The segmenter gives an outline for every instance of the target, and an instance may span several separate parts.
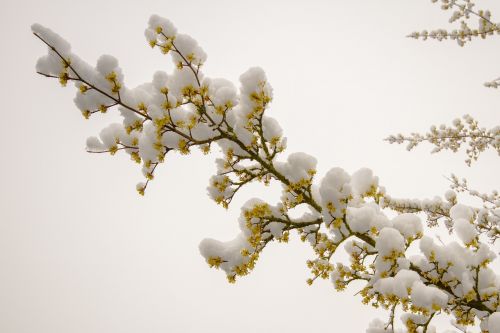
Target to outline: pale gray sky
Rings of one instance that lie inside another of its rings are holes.
[[[205,70],[207,76],[228,78],[234,82],[248,67],[257,65],[265,68],[275,96],[270,114],[279,120],[288,138],[288,152],[304,151],[318,158],[319,178],[331,167],[340,166],[351,172],[365,166],[372,168],[393,196],[423,198],[443,194],[449,183],[442,177],[452,172],[470,179],[470,184],[485,192],[500,187],[499,162],[494,152],[486,152],[471,169],[464,164],[464,154],[429,155],[429,146],[408,154],[402,146],[390,146],[381,140],[390,133],[428,130],[429,124],[447,122],[468,112],[487,125],[499,125],[500,92],[481,87],[483,82],[500,76],[500,38],[474,42],[462,49],[451,42],[418,42],[403,37],[415,29],[446,27],[448,16],[427,0],[271,1],[94,1],[25,1],[3,0],[0,15],[0,39],[2,43],[0,90],[3,98],[1,141],[4,150],[1,167],[2,186],[0,205],[0,333],[152,332],[362,332],[379,312],[361,304],[354,287],[338,294],[327,280],[307,287],[308,272],[304,262],[313,256],[309,247],[294,238],[290,244],[272,244],[262,256],[255,271],[232,286],[227,283],[223,273],[209,269],[198,251],[198,242],[207,236],[226,240],[235,236],[240,204],[257,195],[274,203],[279,199],[279,187],[264,190],[255,184],[239,194],[228,212],[217,206],[204,194],[209,177],[215,172],[214,155],[171,156],[162,168],[143,199],[135,193],[135,183],[142,180],[140,170],[123,156],[88,155],[84,149],[85,139],[116,118],[112,114],[85,121],[73,104],[74,88],[59,88],[57,83],[35,75],[35,60],[47,50],[31,35],[30,25],[36,21],[58,32],[71,43],[75,52],[92,64],[103,52],[119,57],[129,87],[149,80],[156,69],[171,70],[171,61],[148,47],[142,34],[150,14],[154,13],[170,18],[181,32],[194,36],[209,55]],[[500,4],[487,5],[500,15]]]

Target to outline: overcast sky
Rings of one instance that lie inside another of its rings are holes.
[[[449,185],[444,177],[452,172],[468,178],[472,186],[484,191],[500,188],[498,156],[489,150],[470,169],[464,164],[465,154],[442,153],[431,157],[428,145],[408,154],[402,146],[391,146],[382,141],[388,134],[427,130],[431,124],[444,123],[469,112],[487,126],[499,124],[500,92],[482,87],[483,82],[500,76],[500,38],[496,37],[460,48],[453,42],[419,42],[403,37],[416,29],[447,27],[448,16],[427,0],[270,1],[95,1],[24,1],[2,0],[0,15],[2,118],[0,136],[4,153],[0,170],[2,185],[0,204],[0,333],[111,332],[363,332],[369,321],[381,313],[361,304],[357,286],[338,294],[327,280],[308,287],[305,282],[309,275],[304,261],[313,257],[310,248],[293,237],[290,244],[270,244],[252,274],[230,286],[222,273],[208,268],[198,251],[198,244],[205,236],[226,240],[235,236],[240,205],[255,195],[274,203],[279,199],[279,187],[263,188],[258,184],[240,192],[227,212],[208,199],[205,189],[214,170],[215,153],[207,157],[196,152],[188,156],[171,155],[159,171],[144,198],[137,195],[134,184],[142,180],[140,169],[123,156],[89,155],[84,150],[85,139],[118,118],[110,114],[85,121],[73,104],[74,88],[60,88],[56,82],[35,75],[35,61],[47,49],[31,35],[30,26],[35,21],[53,29],[70,41],[75,52],[92,64],[103,52],[119,57],[127,85],[131,87],[150,80],[155,70],[172,70],[171,61],[148,46],[143,35],[149,16],[154,13],[170,18],[181,32],[192,35],[208,53],[205,75],[236,80],[249,66],[263,66],[274,89],[274,100],[269,114],[279,120],[288,138],[288,152],[304,151],[318,158],[318,180],[332,167],[341,166],[351,173],[361,167],[371,167],[394,197],[424,198],[442,194]],[[500,3],[490,8],[500,15]]]

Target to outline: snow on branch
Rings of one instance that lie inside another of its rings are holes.
[[[436,153],[445,150],[456,152],[465,144],[469,145],[466,149],[467,159],[465,160],[466,164],[470,166],[472,162],[477,160],[480,154],[487,149],[494,149],[500,156],[500,126],[496,126],[492,128],[488,129],[479,126],[478,121],[473,118],[469,115],[464,115],[463,120],[458,118],[453,121],[452,126],[448,126],[443,124],[438,127],[433,125],[426,134],[412,133],[409,135],[398,134],[389,136],[385,140],[392,144],[394,143],[399,144],[407,143],[406,149],[410,151],[423,142],[427,142],[435,146],[431,153]]]
[[[37,24],[33,25],[33,32],[48,48],[48,53],[37,61],[37,72],[46,77],[57,79],[62,86],[73,83],[77,89],[75,103],[85,118],[116,110],[122,117],[122,122],[107,126],[97,136],[87,139],[87,150],[94,153],[127,153],[133,162],[140,164],[146,180],[136,185],[140,195],[144,193],[158,166],[165,162],[165,155],[174,152],[187,156],[194,147],[208,154],[215,144],[220,152],[216,174],[209,180],[208,197],[227,208],[239,190],[250,182],[281,185],[282,194],[275,205],[252,198],[242,208],[238,221],[240,232],[232,241],[206,239],[201,242],[199,250],[210,266],[222,270],[230,282],[250,273],[268,244],[275,242],[286,243],[293,231],[314,250],[314,257],[306,263],[312,274],[307,281],[310,285],[318,279],[330,279],[336,289],[343,290],[354,281],[362,281],[361,298],[363,303],[388,309],[389,321],[372,323],[366,332],[394,332],[396,313],[401,313],[402,322],[409,332],[431,332],[431,320],[437,315],[450,314],[458,325],[475,325],[478,320],[493,333],[499,331],[500,280],[491,265],[496,256],[476,227],[483,216],[472,208],[458,203],[450,195],[447,201],[428,204],[392,200],[371,170],[364,168],[351,174],[338,167],[333,168],[320,180],[316,179],[316,158],[301,152],[289,154],[286,158],[281,157],[286,149],[286,140],[278,121],[266,115],[273,99],[273,91],[262,68],[251,68],[240,76],[239,90],[227,79],[207,77],[202,69],[208,56],[193,38],[179,33],[169,20],[153,15],[145,32],[148,45],[172,56],[175,67],[172,73],[156,72],[151,81],[134,88],[126,87],[123,73],[114,57],[102,56],[94,67],[71,52],[70,45],[54,32]],[[429,236],[417,213],[422,211],[441,214],[447,218],[459,240],[448,244],[438,244]],[[467,127],[458,124],[451,130],[453,135],[490,136],[492,132],[480,130],[473,122]],[[492,144],[498,150],[498,133],[494,132],[496,143],[481,141],[473,148],[480,151]],[[337,262],[334,256],[339,250],[346,251],[349,261]],[[302,216],[293,218],[291,212],[298,206],[307,208]],[[408,255],[409,247],[418,248],[418,255]],[[498,197],[494,195],[483,198],[497,202]],[[388,208],[399,213],[389,218]],[[456,189],[467,189],[466,185],[458,183]],[[459,141],[441,147],[454,147]]]
[[[459,27],[452,30],[443,29],[425,30],[412,32],[408,37],[416,39],[425,40],[430,39],[439,41],[448,40],[455,40],[461,47],[475,38],[480,38],[484,39],[495,34],[500,34],[500,23],[493,23],[490,10],[475,10],[476,4],[471,0],[430,0],[434,3],[440,4],[441,9],[445,11],[452,12],[448,23],[455,23],[459,22]],[[474,28],[470,25],[473,18],[477,19],[477,24]]]

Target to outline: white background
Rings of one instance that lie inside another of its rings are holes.
[[[98,116],[86,122],[73,104],[74,88],[58,88],[58,83],[35,75],[34,64],[47,49],[31,35],[30,25],[36,21],[51,28],[71,42],[75,52],[92,64],[103,52],[119,57],[128,87],[150,80],[155,69],[172,70],[170,59],[149,48],[142,34],[150,14],[156,13],[171,19],[180,31],[196,38],[208,54],[205,75],[236,80],[249,66],[263,66],[276,95],[269,113],[279,120],[288,138],[288,152],[303,151],[319,158],[318,179],[331,167],[340,166],[351,172],[365,166],[372,168],[393,196],[423,198],[443,194],[449,184],[444,177],[452,172],[468,178],[472,186],[484,191],[500,188],[498,156],[489,150],[470,169],[464,164],[464,153],[429,156],[429,145],[409,154],[402,146],[390,146],[381,139],[392,133],[425,132],[431,124],[450,123],[452,119],[469,112],[487,126],[499,125],[500,92],[482,87],[483,82],[500,76],[500,39],[478,40],[462,49],[453,42],[415,41],[403,37],[414,30],[447,27],[448,15],[427,0],[327,1],[95,1],[24,1],[2,0],[0,12],[0,90],[2,95],[0,225],[0,333],[105,332],[363,332],[372,318],[386,315],[361,304],[357,285],[337,294],[329,281],[321,281],[310,287],[304,282],[309,277],[305,262],[313,252],[293,236],[291,244],[270,244],[251,275],[230,286],[221,272],[210,270],[198,252],[198,242],[205,237],[231,239],[236,233],[240,205],[254,195],[276,203],[280,188],[255,185],[239,193],[228,212],[209,200],[204,190],[215,168],[212,155],[169,156],[143,198],[136,195],[135,184],[142,179],[139,168],[123,156],[88,155],[84,149],[85,137],[97,134],[104,125],[117,119],[114,115]],[[486,4],[500,14],[500,4]]]

